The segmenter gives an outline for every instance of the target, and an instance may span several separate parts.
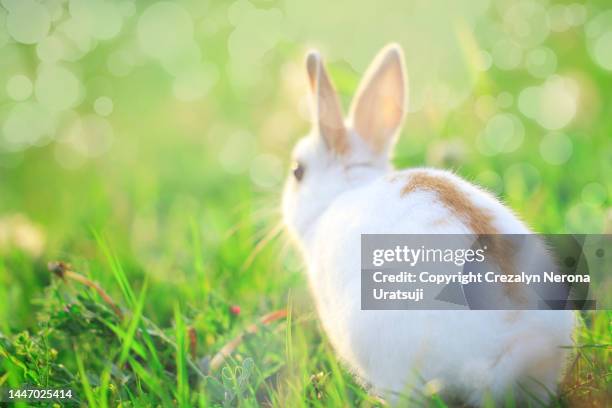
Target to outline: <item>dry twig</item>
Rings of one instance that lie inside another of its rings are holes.
[[[64,280],[72,280],[87,286],[97,292],[100,296],[109,306],[119,318],[121,321],[123,318],[123,314],[121,310],[113,300],[102,288],[99,284],[82,275],[72,271],[70,265],[61,261],[53,261],[48,263],[48,270]]]
[[[261,317],[258,322],[250,325],[242,332],[222,347],[213,357],[210,361],[210,371],[216,371],[223,363],[241,343],[245,335],[257,333],[259,325],[267,325],[273,322],[284,318],[287,316],[287,312],[284,308],[267,314]]]

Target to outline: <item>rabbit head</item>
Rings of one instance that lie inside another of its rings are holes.
[[[298,142],[292,153],[292,170],[286,183],[283,196],[283,217],[288,228],[297,238],[304,239],[317,218],[338,194],[364,183],[368,178],[377,176],[390,169],[389,155],[404,117],[407,86],[402,51],[398,45],[393,44],[384,48],[374,60],[365,75],[353,100],[348,117],[345,121],[338,96],[319,54],[311,51],[306,57],[306,70],[313,103],[312,128],[310,133]]]

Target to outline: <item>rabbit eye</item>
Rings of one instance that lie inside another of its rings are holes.
[[[292,172],[295,178],[298,182],[302,180],[304,176],[305,169],[303,165],[299,162],[294,162],[292,166]]]

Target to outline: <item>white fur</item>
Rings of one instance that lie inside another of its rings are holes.
[[[545,401],[549,392],[555,392],[566,361],[567,346],[571,346],[575,315],[565,311],[376,311],[360,310],[360,235],[366,233],[434,234],[459,234],[472,232],[468,226],[440,201],[435,192],[420,189],[402,197],[400,192],[415,170],[393,171],[385,154],[374,154],[360,135],[351,129],[349,120],[347,130],[351,148],[350,154],[340,157],[332,152],[317,129],[299,142],[294,151],[294,158],[305,166],[305,177],[299,182],[290,177],[286,185],[283,198],[283,211],[285,222],[296,240],[307,264],[309,281],[322,325],[338,355],[360,380],[373,387],[375,392],[397,402],[397,394],[409,395],[415,391],[425,391],[428,383],[441,385],[441,394],[480,406],[487,394],[498,401],[504,398],[509,389],[514,388],[519,398],[528,398],[530,393]],[[433,169],[417,169],[450,181],[477,206],[494,215],[494,227],[501,233],[530,233],[529,229],[506,207],[490,194],[451,173]],[[519,383],[528,393],[519,390]]]

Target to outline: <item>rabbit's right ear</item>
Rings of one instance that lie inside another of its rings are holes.
[[[407,90],[407,84],[403,60],[403,54],[399,45],[391,44],[384,48],[378,55],[370,66],[360,85],[352,104],[350,116],[355,130],[368,144],[374,152],[378,154],[388,151],[394,140],[402,123],[406,107],[405,102]]]
[[[348,152],[349,148],[347,132],[344,122],[342,111],[338,96],[331,82],[319,55],[317,52],[313,51],[307,54],[306,65],[310,87],[313,95],[314,103],[314,123],[318,128],[320,134],[328,148],[336,154],[342,155]]]

